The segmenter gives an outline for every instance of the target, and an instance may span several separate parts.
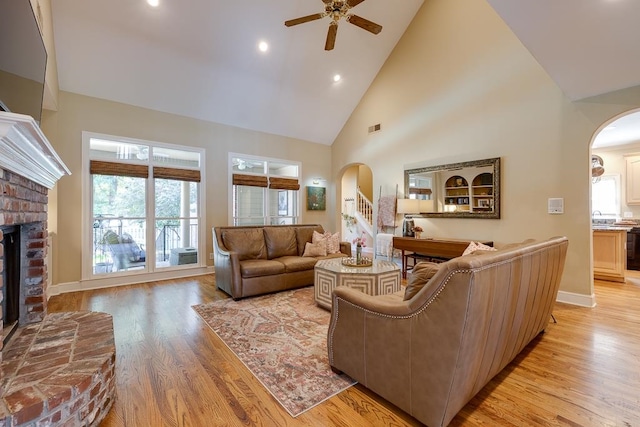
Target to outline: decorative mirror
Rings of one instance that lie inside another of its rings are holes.
[[[443,165],[431,166],[405,170],[405,197],[420,200],[420,211],[418,216],[427,217],[483,218],[492,219],[500,219],[500,158],[493,158],[480,160]]]

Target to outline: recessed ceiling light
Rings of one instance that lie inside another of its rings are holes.
[[[159,4],[159,0],[147,0],[147,3],[152,6],[155,7],[157,7]]]
[[[267,51],[269,47],[268,43],[264,41],[260,41],[258,45],[258,49],[262,52],[266,52]]]
[[[337,83],[338,82],[341,80],[341,75],[339,74],[335,74],[333,78],[333,81]]]

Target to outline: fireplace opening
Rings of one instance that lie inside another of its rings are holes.
[[[2,303],[3,325],[3,343],[6,344],[17,327],[19,322],[20,312],[20,297],[21,249],[20,239],[21,235],[21,227],[17,225],[0,227],[0,229],[3,233],[3,265],[2,272],[3,296]]]

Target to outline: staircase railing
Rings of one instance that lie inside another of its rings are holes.
[[[373,204],[358,188],[357,192],[356,205],[356,209],[367,222],[371,228],[373,224]]]

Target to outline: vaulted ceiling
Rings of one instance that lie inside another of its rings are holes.
[[[381,25],[384,29],[377,36],[341,19],[334,50],[324,51],[330,17],[286,28],[283,21],[324,11],[322,0],[191,0],[184,2],[164,0],[155,8],[140,0],[80,1],[56,0],[52,2],[59,85],[62,90],[229,125],[331,145],[424,1],[435,0],[406,0],[398,1],[366,0],[349,11]],[[629,0],[446,0],[459,2],[462,8],[467,1],[487,1],[496,11],[570,99],[576,100],[640,84],[639,27],[640,1]],[[267,52],[260,52],[256,46],[261,40],[270,44]],[[332,80],[338,73],[343,78],[337,83]]]

